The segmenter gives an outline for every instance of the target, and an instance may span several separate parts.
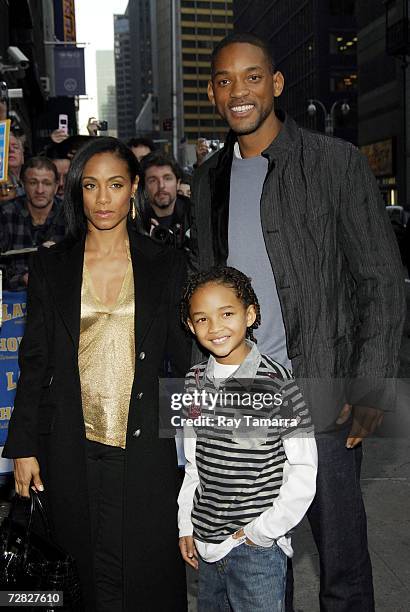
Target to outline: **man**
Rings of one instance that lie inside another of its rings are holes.
[[[139,162],[143,159],[142,158],[154,151],[156,147],[153,141],[147,138],[131,138],[127,143],[127,145],[132,151],[135,156]]]
[[[179,188],[182,174],[180,169],[176,162],[159,152],[153,152],[141,159],[142,183],[145,190],[146,200],[143,204],[141,212],[143,230],[151,235],[153,239],[168,243],[178,248],[189,248],[190,211],[191,207],[190,199],[177,193]]]
[[[262,324],[257,334],[259,350],[291,368],[307,394],[316,424],[319,464],[316,495],[308,516],[321,561],[320,608],[330,612],[373,612],[374,604],[371,566],[367,546],[366,520],[360,488],[361,439],[381,421],[381,408],[390,408],[382,379],[396,375],[404,312],[403,283],[397,249],[392,231],[374,179],[363,156],[349,143],[300,129],[290,117],[274,109],[274,100],[283,92],[284,76],[275,70],[267,44],[252,35],[236,33],[221,41],[212,54],[211,78],[208,88],[209,99],[231,128],[224,148],[200,166],[193,177],[192,266],[203,270],[215,263],[227,263],[245,272],[251,279],[261,303]],[[286,609],[292,609],[290,592]]]
[[[184,173],[182,177],[180,180],[177,192],[177,195],[185,196],[186,198],[190,199],[192,194],[191,191],[192,179],[191,175],[185,174]]]
[[[70,167],[71,161],[67,156],[67,154],[63,147],[60,147],[57,145],[47,148],[46,153],[47,157],[53,162],[57,169],[58,177],[58,182],[57,197],[63,199],[64,197],[65,180]]]
[[[55,198],[58,187],[58,175],[56,167],[47,157],[33,157],[22,168],[21,176],[26,194],[25,196],[3,204],[0,209],[0,227],[1,231],[0,244],[2,252],[37,247],[41,245],[50,246],[64,237],[65,233],[65,224],[62,209],[61,201]],[[7,260],[7,273],[6,288],[13,290],[21,290],[26,288],[28,280],[28,254],[21,254]]]
[[[21,196],[24,195],[24,189],[21,180],[21,172],[24,162],[24,147],[22,138],[10,131],[9,146],[8,167],[10,175],[14,177],[17,187],[17,196]]]

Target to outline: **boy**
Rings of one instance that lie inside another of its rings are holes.
[[[193,367],[186,376],[185,393],[196,398],[188,409],[184,429],[184,445],[187,462],[184,481],[179,496],[180,551],[185,561],[199,571],[198,612],[232,611],[237,612],[270,612],[284,608],[287,556],[293,555],[289,533],[302,519],[314,496],[317,466],[317,451],[309,414],[299,391],[288,370],[268,357],[260,354],[254,342],[252,330],[260,324],[260,308],[249,279],[235,268],[217,267],[207,272],[196,274],[186,283],[181,304],[181,316],[184,324],[195,336],[200,345],[211,354],[208,361]]]

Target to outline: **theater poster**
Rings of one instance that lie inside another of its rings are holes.
[[[24,332],[26,307],[26,292],[12,292],[4,291],[2,294],[2,323],[0,331],[0,447],[0,455],[7,437],[8,425],[13,408],[17,382],[19,374],[18,357],[18,349]],[[12,471],[12,462],[8,460],[0,458],[0,474]]]
[[[8,178],[8,157],[9,145],[10,123],[9,119],[0,121],[0,183],[6,181]]]

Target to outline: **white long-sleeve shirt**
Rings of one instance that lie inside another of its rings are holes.
[[[275,541],[289,557],[293,554],[289,532],[301,521],[314,497],[316,485],[317,459],[317,450],[312,428],[303,427],[279,438],[266,436],[266,441],[246,448],[240,441],[222,439],[208,441],[198,440],[194,426],[185,426],[184,431],[184,447],[186,459],[185,477],[178,500],[179,506],[178,520],[180,536],[195,534],[195,542],[199,553],[205,561],[213,562],[222,558],[234,547],[243,543],[246,537],[259,546],[268,547]],[[235,373],[236,380],[252,374],[253,384],[260,379],[266,387],[266,377],[273,369],[284,377],[284,369],[274,362],[261,356],[254,345],[252,351]],[[306,408],[298,390],[286,370],[287,378],[283,385],[285,401],[306,426]],[[215,367],[220,367],[210,359],[205,367],[197,366],[190,371],[195,382],[212,380]],[[235,518],[226,519],[232,507],[240,509],[240,524]],[[232,536],[240,527],[244,528],[245,537],[235,540]],[[230,390],[232,374],[223,384]],[[204,474],[204,483],[201,483],[201,470]],[[266,504],[267,496],[273,500]],[[189,372],[187,378],[189,390]]]

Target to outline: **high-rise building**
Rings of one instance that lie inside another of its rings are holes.
[[[325,114],[317,103],[316,116],[310,116],[307,111],[309,99],[318,99],[329,113],[328,122],[332,121],[335,135],[356,142],[357,63],[356,58],[357,34],[354,0],[272,0],[268,3],[264,0],[233,0],[234,20],[235,30],[254,33],[267,41],[271,47],[277,68],[283,72],[285,79],[285,89],[277,104],[292,115],[299,124],[324,131],[325,121]],[[350,111],[346,116],[340,111],[344,100],[350,105]],[[339,102],[330,115],[334,102]]]
[[[131,61],[130,34],[129,27],[128,8],[124,15],[114,15],[114,48],[115,70],[116,96],[117,120],[117,126],[118,138],[125,140],[134,135],[136,115],[132,84],[133,76]]]
[[[115,92],[115,73],[114,52],[111,50],[96,50],[96,57],[97,87],[98,113],[98,119],[107,121],[108,127],[108,134],[112,136],[117,136],[117,118]]]
[[[152,60],[156,55],[156,38],[153,34],[156,30],[156,0],[129,0],[127,8],[124,15],[114,15],[114,24],[115,66],[116,73],[118,132],[118,137],[125,140],[136,135],[136,123],[142,110],[145,118],[149,113],[145,113],[147,103],[155,105],[156,99],[153,95],[156,85],[156,76],[154,68],[157,64]],[[155,126],[156,116],[153,108],[151,126],[147,126],[144,120],[144,131],[150,135]]]
[[[367,156],[387,204],[398,204],[410,209],[410,129],[404,130],[405,123],[409,126],[410,110],[410,78],[404,79],[401,59],[388,55],[386,51],[386,21],[384,4],[367,0],[358,1],[357,13],[359,30],[358,61],[359,84],[358,97],[358,139],[360,148]],[[407,133],[406,155],[404,155],[404,138]],[[396,8],[403,4],[402,0],[397,0]],[[403,88],[406,83],[407,94],[405,97]]]
[[[207,94],[207,87],[210,76],[210,54],[218,42],[233,30],[233,0],[180,0],[180,7],[181,73],[183,96],[183,130],[188,142],[195,143],[198,137],[204,137],[208,139],[223,139],[226,132],[226,125],[218,116],[209,102]]]
[[[131,58],[133,73],[133,93],[135,101],[136,117],[139,114],[148,96],[153,93],[155,77],[153,67],[153,28],[155,27],[156,5],[155,0],[129,0],[128,9],[130,32],[130,42]]]
[[[157,26],[156,30],[158,67],[158,101],[159,123],[162,138],[171,141],[174,134],[179,144],[183,141],[194,144],[199,137],[223,140],[226,132],[226,125],[219,117],[208,100],[207,87],[210,76],[210,59],[212,50],[220,40],[233,30],[232,0],[157,0]]]

